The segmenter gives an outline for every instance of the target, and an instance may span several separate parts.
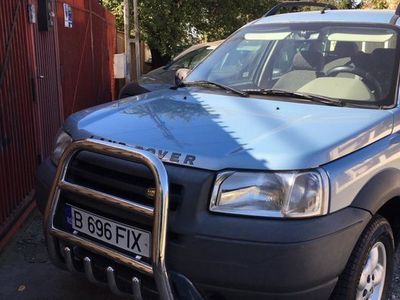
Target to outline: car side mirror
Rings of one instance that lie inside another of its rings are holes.
[[[182,81],[186,79],[186,78],[189,74],[191,71],[191,69],[185,68],[181,68],[177,70],[175,74],[175,83],[177,86],[181,84]]]

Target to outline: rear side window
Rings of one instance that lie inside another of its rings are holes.
[[[212,51],[212,47],[202,47],[191,52],[182,57],[169,66],[168,69],[172,70],[176,70],[181,68],[185,68],[192,69],[200,62]]]

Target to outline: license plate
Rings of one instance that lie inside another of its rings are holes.
[[[67,223],[71,226],[73,230],[84,234],[106,243],[140,256],[150,257],[150,233],[136,228],[98,215],[67,204]]]

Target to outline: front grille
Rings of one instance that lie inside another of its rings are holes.
[[[74,157],[70,164],[66,177],[67,181],[76,184],[138,203],[154,207],[154,199],[147,197],[147,190],[155,187],[153,176],[149,169],[143,165],[138,163],[125,161],[123,160],[85,151],[82,151]],[[176,210],[183,198],[183,186],[170,181],[170,210]]]
[[[168,226],[168,244],[173,245],[180,241],[182,234],[195,230],[192,224],[198,212],[208,212],[207,205],[215,175],[211,172],[171,165],[166,166],[151,154],[106,142],[89,139],[74,142],[65,152],[59,164],[45,217],[47,243],[51,259],[59,265],[64,263],[69,271],[83,271],[91,282],[106,281],[111,290],[118,295],[122,291],[140,297],[141,282],[151,290],[155,287],[151,280],[154,279],[161,298],[173,300],[173,294],[165,262],[166,240]],[[117,248],[113,245],[94,239],[84,232],[73,230],[71,224],[69,205],[118,222],[151,232],[150,258],[145,258]],[[157,192],[154,200],[148,190],[157,187]],[[130,280],[130,287],[126,285]],[[141,274],[141,280],[137,272]],[[146,283],[148,276],[150,281]],[[96,273],[97,268],[100,273]]]

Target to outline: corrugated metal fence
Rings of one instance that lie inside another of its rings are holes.
[[[37,165],[38,158],[36,132],[37,117],[33,94],[34,84],[32,79],[33,73],[33,67],[31,63],[30,41],[29,30],[27,22],[26,1],[20,0],[8,0],[2,2],[0,6],[0,51],[0,232],[4,231],[8,220],[12,219],[14,213],[26,204],[32,191],[34,180],[35,169]]]
[[[54,136],[64,117],[78,110],[113,99],[115,94],[112,73],[112,56],[115,52],[116,34],[114,17],[94,0],[68,0],[64,1],[50,0],[50,4],[56,11],[56,20],[54,28],[49,31],[39,31],[37,23],[28,21],[28,5],[37,10],[38,6],[37,0],[1,0],[0,9],[0,241],[18,216],[32,200],[33,194],[35,172],[39,162],[50,153]],[[72,28],[64,27],[63,3],[68,3],[72,6],[73,18]]]
[[[33,81],[35,85],[35,103],[37,107],[38,149],[38,154],[41,160],[49,155],[53,144],[53,138],[61,124],[63,120],[59,65],[57,23],[55,23],[55,27],[48,31],[39,31],[38,24],[30,24],[29,28],[32,39],[32,53],[34,68]],[[38,11],[38,0],[28,0]]]

